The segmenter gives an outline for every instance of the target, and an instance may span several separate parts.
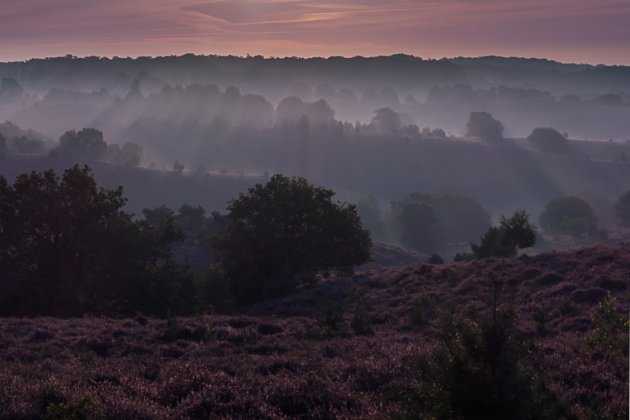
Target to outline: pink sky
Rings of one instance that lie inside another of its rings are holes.
[[[71,54],[80,56],[95,55],[115,56],[164,55],[188,53],[281,56],[382,55],[402,52],[428,58],[489,55],[541,57],[562,61],[630,65],[630,0],[348,0],[342,1],[284,0],[33,0],[2,0],[0,7],[0,57],[2,61]]]

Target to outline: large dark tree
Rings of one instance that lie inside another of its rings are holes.
[[[369,259],[371,242],[368,231],[363,229],[354,205],[332,202],[334,192],[328,189],[311,185],[303,178],[290,178],[275,174],[266,185],[258,184],[231,202],[228,207],[228,226],[215,242],[218,266],[225,275],[231,292],[241,302],[250,302],[287,293],[303,282],[311,279],[314,272],[330,268],[343,269],[365,262]]]
[[[53,171],[20,175],[11,186],[4,178],[0,177],[0,264],[2,271],[0,278],[0,313],[18,315],[79,315],[85,313],[131,313],[141,311],[163,316],[168,308],[173,312],[185,313],[193,309],[192,279],[183,270],[170,262],[170,244],[179,238],[171,223],[164,223],[158,226],[136,221],[122,210],[126,202],[121,189],[113,190],[99,189],[88,168],[75,166],[58,178]]]

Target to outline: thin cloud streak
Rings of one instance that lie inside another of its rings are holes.
[[[474,0],[395,0],[385,3],[373,0],[326,1],[302,0],[224,0],[203,2],[191,0],[111,0],[107,2],[87,2],[83,0],[56,0],[53,5],[48,0],[5,0],[0,11],[0,60],[23,59],[33,55],[40,56],[62,55],[69,53],[80,55],[130,55],[198,53],[288,55],[375,55],[402,52],[429,57],[487,54],[548,57],[567,61],[630,64],[630,24],[630,3],[624,0]]]

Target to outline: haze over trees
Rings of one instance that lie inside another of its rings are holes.
[[[597,218],[590,204],[581,198],[573,196],[568,196],[550,201],[540,215],[539,222],[541,227],[547,232],[554,234],[566,234],[578,237],[589,236],[594,234],[597,229]]]
[[[466,135],[470,137],[476,137],[483,140],[492,141],[497,141],[503,139],[504,126],[501,122],[493,118],[491,114],[486,112],[471,112],[467,126],[467,130]]]
[[[553,128],[547,127],[540,127],[534,129],[530,135],[527,138],[534,146],[542,151],[558,152],[562,152],[566,151],[569,145],[566,137]]]
[[[620,196],[615,205],[614,209],[617,222],[620,226],[630,227],[630,190]]]

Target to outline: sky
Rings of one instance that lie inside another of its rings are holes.
[[[549,58],[565,62],[630,65],[630,0],[347,0],[341,1],[281,0],[0,0],[0,62],[70,54],[78,56],[148,56],[193,53],[200,54],[286,56],[368,56],[404,53],[427,58],[492,55]]]

